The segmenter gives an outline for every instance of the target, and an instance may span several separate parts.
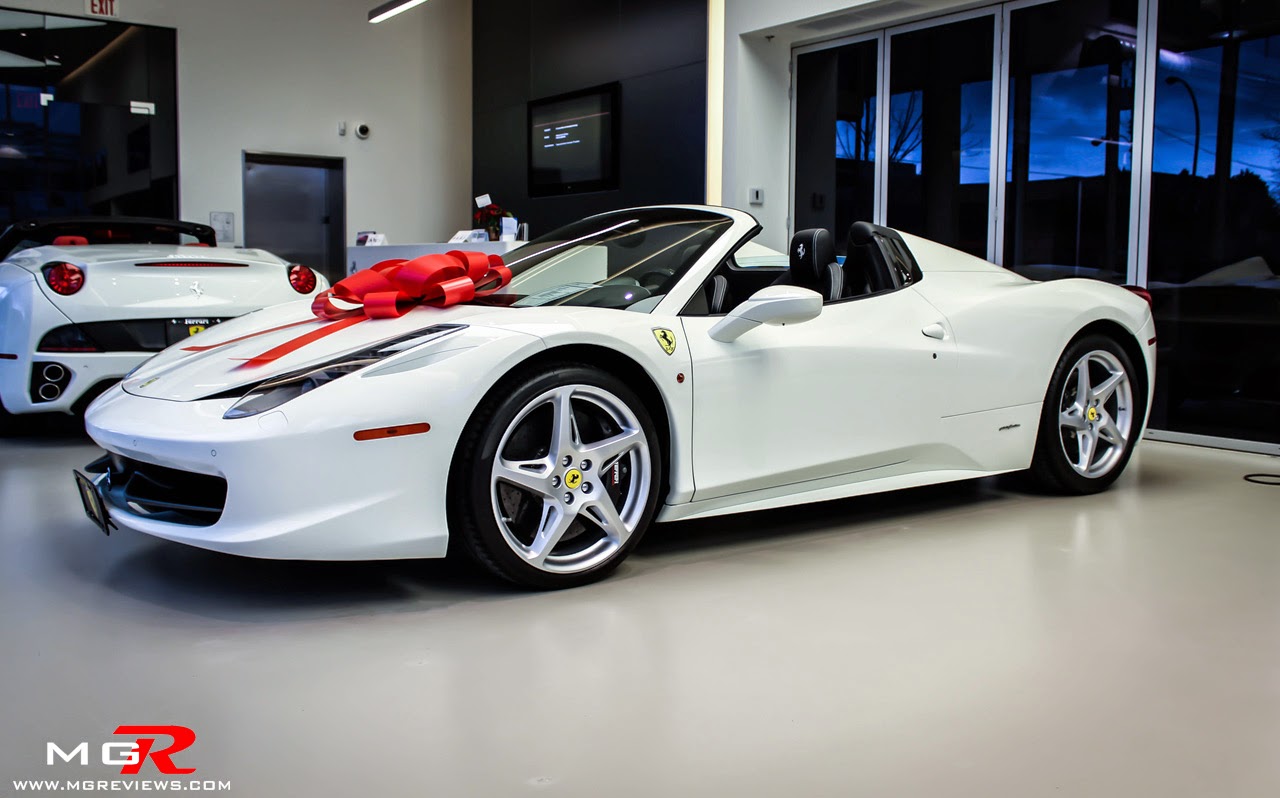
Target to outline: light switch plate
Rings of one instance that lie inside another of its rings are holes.
[[[764,205],[764,190],[761,188],[751,188],[749,191],[749,201],[751,205],[755,206]]]

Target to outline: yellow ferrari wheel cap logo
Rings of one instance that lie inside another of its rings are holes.
[[[564,481],[565,486],[571,490],[575,490],[579,488],[583,481],[583,475],[578,469],[571,469],[565,474]]]
[[[676,348],[676,339],[673,331],[665,328],[654,328],[653,331],[656,339],[665,352],[669,355],[673,354]]]
[[[1099,414],[1097,408],[1092,406],[1087,409],[1086,416],[1089,422],[1095,422],[1099,419]]]

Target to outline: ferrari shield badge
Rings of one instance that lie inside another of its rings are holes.
[[[672,355],[676,348],[676,339],[672,330],[664,328],[654,328],[653,331],[656,339],[662,348],[668,355]]]

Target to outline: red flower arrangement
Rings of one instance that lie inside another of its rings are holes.
[[[507,217],[512,217],[512,214],[493,203],[489,204],[476,210],[473,215],[473,226],[477,229],[485,229],[489,234],[491,240],[499,240],[501,232],[502,218]]]

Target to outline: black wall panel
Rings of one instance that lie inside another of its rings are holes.
[[[584,215],[622,207],[660,203],[698,203],[705,197],[706,55],[707,25],[705,0],[475,0],[473,7],[473,194],[489,193],[497,203],[531,225],[534,237]],[[620,187],[615,190],[535,199],[527,196],[527,102],[615,81],[620,84]]]

